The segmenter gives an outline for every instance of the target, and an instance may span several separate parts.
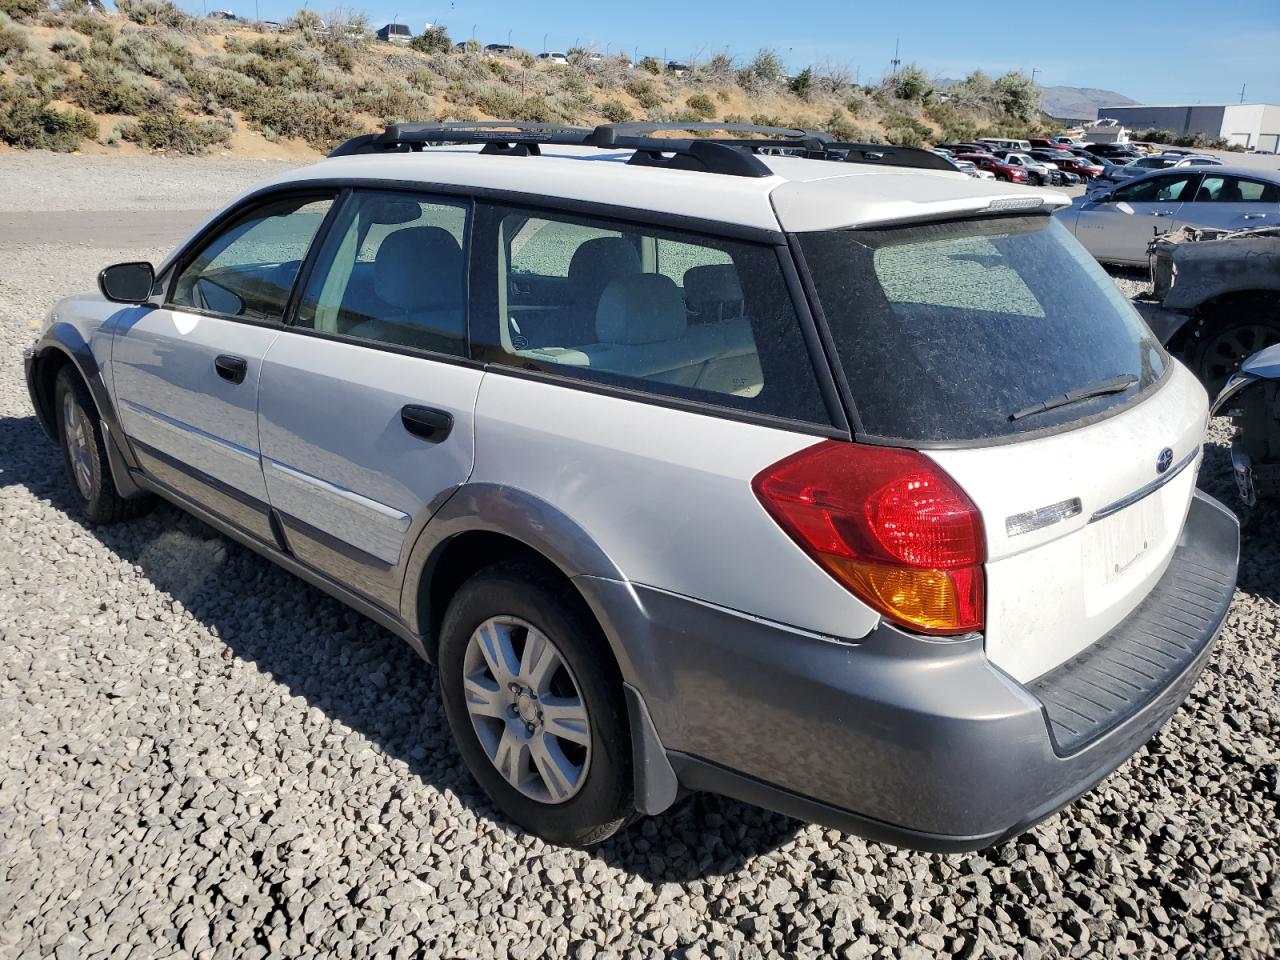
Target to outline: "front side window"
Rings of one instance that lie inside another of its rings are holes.
[[[171,306],[254,320],[282,321],[297,274],[312,242],[333,200],[318,197],[275,199],[240,216],[205,245],[177,276],[169,301]]]
[[[1028,433],[1097,415],[1138,395],[1162,377],[1167,361],[1158,342],[1100,267],[1055,219],[1041,215],[875,229],[842,230],[800,234],[800,243],[866,434],[912,442],[959,442]],[[1124,389],[1050,410],[1036,411],[1036,404],[1107,381],[1122,382]]]
[[[1190,198],[1190,193],[1187,188],[1192,181],[1199,178],[1199,174],[1183,174],[1179,175],[1151,177],[1119,188],[1110,195],[1109,199],[1113,201],[1138,202],[1172,202]]]
[[[469,203],[405,192],[356,190],[338,212],[318,256],[299,304],[295,325],[325,333],[458,355],[465,355],[465,270],[463,253]]]
[[[716,404],[785,418],[826,424],[830,421],[775,248],[769,246],[623,223],[486,205],[472,251],[478,267],[472,285],[473,310],[488,320],[473,324],[472,337],[481,360],[544,371],[681,399]]]

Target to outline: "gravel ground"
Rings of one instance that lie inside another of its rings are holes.
[[[1091,794],[1028,834],[977,856],[932,856],[897,851],[725,800],[696,795],[588,853],[552,848],[505,825],[472,785],[451,745],[432,673],[396,638],[168,506],[128,525],[92,530],[71,513],[59,455],[38,430],[22,381],[19,356],[36,320],[60,294],[91,287],[97,268],[116,259],[158,258],[165,250],[37,243],[0,233],[0,661],[0,957],[462,956],[469,957],[1019,957],[1147,956],[1274,957],[1280,949],[1280,861],[1277,664],[1280,541],[1275,513],[1248,518],[1236,604],[1203,679],[1165,730]],[[0,208],[122,212],[153,205],[153,190],[176,210],[214,204],[266,171],[261,163],[75,160],[38,155],[0,155]],[[1216,423],[1201,484],[1232,505],[1223,423]],[[62,188],[19,189],[16,174],[35,179],[49,169],[61,176]]]

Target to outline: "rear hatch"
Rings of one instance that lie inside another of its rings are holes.
[[[1048,216],[1038,215],[799,234],[801,245],[855,404],[859,440],[921,449],[957,481],[982,513],[987,546],[985,640],[989,660],[1022,682],[1042,675],[1096,641],[1134,609],[1164,573],[1177,543],[1194,488],[1207,416],[1207,397],[1191,375],[1171,359],[1107,276],[1064,228]]]

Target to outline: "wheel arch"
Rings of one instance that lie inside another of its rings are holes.
[[[129,470],[139,468],[136,459],[121,426],[100,367],[90,347],[78,329],[70,323],[60,322],[50,327],[33,352],[29,384],[31,397],[38,419],[47,435],[56,443],[58,438],[55,404],[56,379],[62,370],[69,367],[87,387],[98,417],[105,430],[104,440],[108,455],[108,465],[117,491],[122,498],[131,499],[144,495],[144,491],[134,482]]]
[[[579,577],[601,577],[612,580],[625,579],[614,563],[578,524],[549,502],[519,489],[491,483],[473,483],[460,487],[423,529],[412,549],[401,593],[401,617],[414,633],[422,637],[425,654],[434,661],[436,640],[446,605],[458,587],[472,574],[486,566],[508,559],[522,558],[540,564],[567,583],[602,630],[615,662],[620,664],[619,650],[610,625],[580,586]]]
[[[1206,334],[1234,319],[1231,313],[1232,309],[1248,309],[1258,305],[1270,304],[1280,308],[1280,288],[1250,288],[1216,293],[1191,307],[1184,308],[1189,318],[1169,338],[1166,345],[1170,352],[1186,356]],[[1280,312],[1271,320],[1280,328]]]
[[[421,653],[435,663],[439,629],[450,597],[472,573],[503,560],[521,558],[537,563],[567,586],[568,595],[580,603],[582,612],[598,625],[610,666],[622,686],[631,741],[636,810],[654,815],[668,808],[678,797],[678,782],[644,702],[642,691],[632,685],[635,671],[604,597],[593,588],[598,582],[627,582],[622,572],[581,526],[548,502],[525,491],[487,482],[463,485],[432,518],[414,544],[401,594],[401,618],[421,640]],[[643,611],[618,611],[620,619]]]

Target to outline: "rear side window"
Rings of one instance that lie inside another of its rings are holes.
[[[775,248],[764,245],[610,221],[481,205],[472,249],[475,273],[471,289],[473,346],[480,359],[686,400],[711,403],[777,417],[826,424],[831,423]]]
[[[333,200],[312,197],[274,200],[247,211],[221,230],[191,259],[176,278],[169,301],[171,305],[245,319],[282,321],[297,273]]]
[[[1196,202],[1260,202],[1273,203],[1280,202],[1280,189],[1277,185],[1230,176],[1205,174],[1195,197]]]
[[[945,223],[874,230],[849,230],[802,234],[800,242],[866,434],[911,442],[958,442],[1032,432],[1097,415],[1138,395],[1162,377],[1167,360],[1158,342],[1098,265],[1055,219],[1042,216]],[[1132,387],[1040,412],[1025,411],[1068,392],[1132,377]]]

